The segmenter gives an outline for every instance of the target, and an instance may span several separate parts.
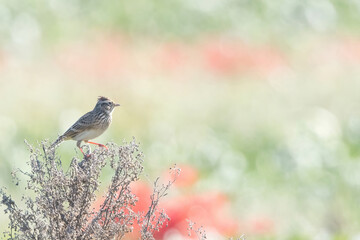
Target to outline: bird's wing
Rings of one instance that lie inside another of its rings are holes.
[[[82,132],[87,129],[91,128],[91,127],[93,124],[94,119],[93,117],[93,113],[91,112],[86,113],[86,114],[79,118],[79,120],[72,125],[62,136],[63,136],[67,139],[71,139],[77,135],[77,134]]]

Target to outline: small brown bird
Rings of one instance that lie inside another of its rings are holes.
[[[52,144],[51,147],[54,147],[59,144],[63,141],[68,140],[73,140],[77,141],[77,146],[84,155],[86,156],[81,147],[81,142],[83,141],[86,143],[94,144],[107,149],[105,145],[88,141],[97,137],[104,133],[111,123],[112,119],[112,113],[115,107],[120,106],[120,104],[117,104],[108,98],[100,96],[93,110],[80,117],[78,121],[74,123],[71,127]]]

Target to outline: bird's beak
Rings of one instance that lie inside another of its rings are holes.
[[[118,104],[114,103],[115,108],[116,107],[120,106],[120,104]]]

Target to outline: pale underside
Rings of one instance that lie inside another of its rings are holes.
[[[99,128],[95,129],[91,129],[85,130],[81,132],[80,132],[72,138],[73,140],[78,141],[85,141],[96,138],[97,137],[101,135],[106,129],[102,128]]]

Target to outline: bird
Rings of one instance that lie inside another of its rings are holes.
[[[104,148],[108,149],[105,145],[89,141],[89,140],[97,137],[104,133],[110,125],[112,121],[112,113],[114,110],[114,108],[120,106],[120,104],[115,103],[108,98],[103,96],[99,96],[96,104],[93,110],[85,114],[76,121],[65,133],[58,137],[56,141],[50,146],[53,148],[62,142],[66,140],[73,140],[77,141],[77,146],[81,152],[85,156],[89,156],[84,153],[81,146],[81,142],[83,141],[88,144],[94,144]]]

